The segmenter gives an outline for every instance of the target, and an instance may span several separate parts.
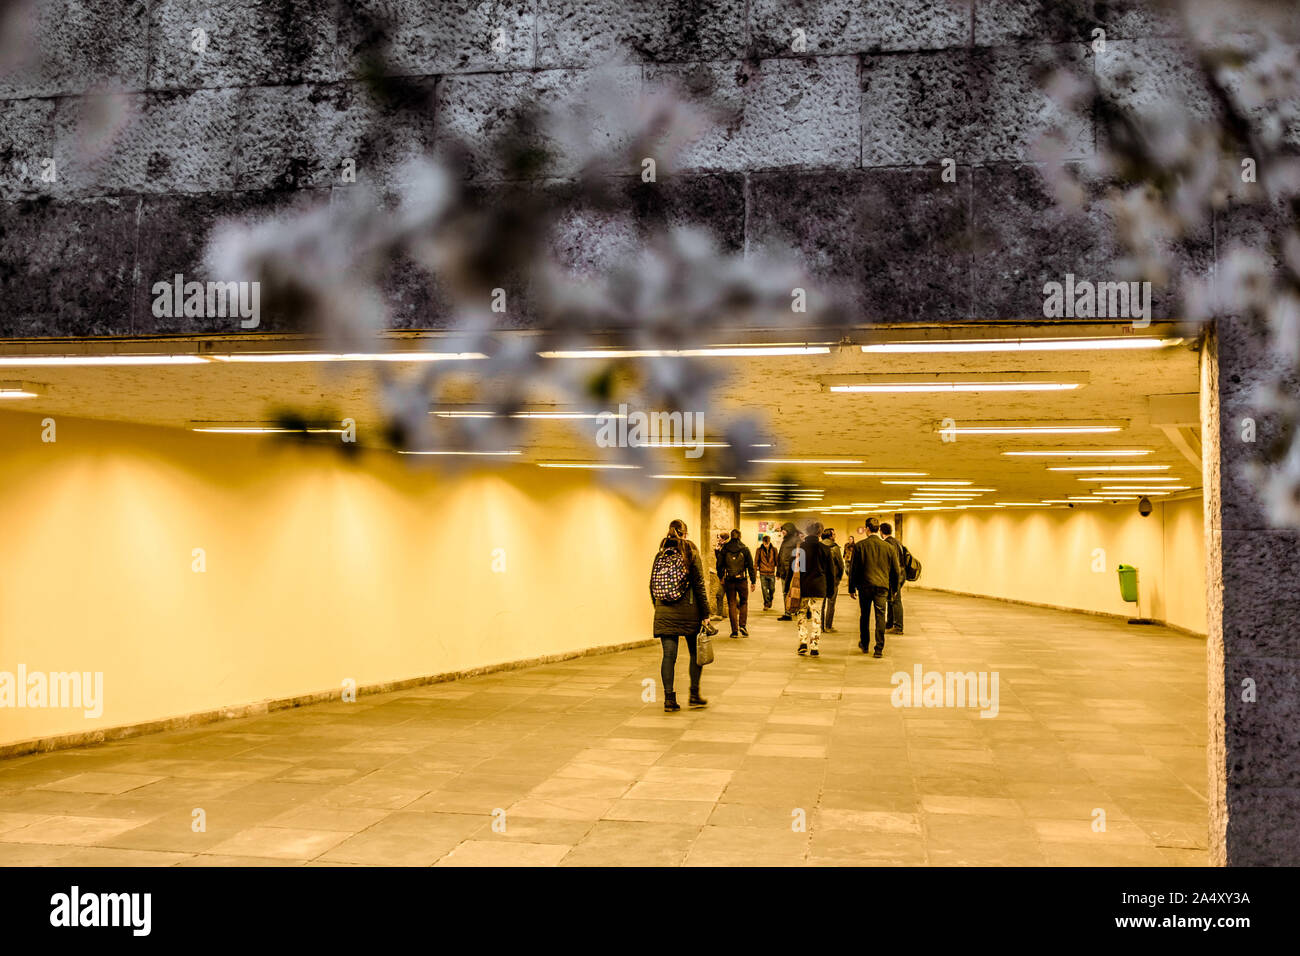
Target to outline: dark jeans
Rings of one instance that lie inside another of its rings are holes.
[[[679,637],[661,637],[663,652],[661,667],[661,678],[665,694],[674,693],[674,684],[675,670],[679,641]],[[690,685],[693,690],[698,690],[703,667],[696,662],[696,635],[689,635],[685,637],[688,646],[690,659],[689,667]]]
[[[896,627],[901,630],[903,627],[903,607],[901,599],[901,584],[899,588],[890,595],[887,611],[886,624],[886,628]]]
[[[772,605],[774,596],[776,579],[774,575],[761,575],[760,580],[763,599],[764,609],[770,609]]]
[[[859,644],[864,650],[870,647],[870,635],[869,622],[874,611],[876,640],[876,650],[883,650],[885,638],[885,623],[889,593],[889,587],[866,586],[857,590],[860,606],[860,635]]]
[[[824,630],[832,628],[838,588],[838,582],[828,589],[828,592],[823,602],[822,626]]]
[[[739,578],[729,578],[725,580],[724,585],[732,634],[738,633],[738,626],[747,626],[747,617],[749,582],[746,577]]]

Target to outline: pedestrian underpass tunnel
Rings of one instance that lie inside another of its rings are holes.
[[[515,446],[467,456],[405,456],[375,442],[369,362],[317,362],[291,340],[265,341],[259,354],[297,355],[302,361],[132,362],[132,351],[90,347],[113,363],[50,363],[20,373],[42,383],[1,417],[0,518],[18,547],[3,550],[4,709],[0,852],[17,861],[259,858],[259,854],[375,862],[380,831],[440,832],[411,858],[541,862],[600,860],[605,842],[638,825],[662,840],[665,861],[725,860],[793,800],[822,823],[823,836],[769,845],[770,861],[1206,863],[1210,854],[1205,673],[1207,623],[1202,400],[1207,341],[1175,327],[1052,326],[864,330],[852,343],[732,347],[706,360],[721,378],[720,400],[694,435],[658,435],[653,467],[617,464],[594,436],[612,422],[632,434],[636,409],[575,408],[536,396],[534,425]],[[901,591],[901,628],[878,659],[858,650],[859,609],[840,578],[815,658],[799,655],[800,620],[779,621],[788,582],[776,580],[770,612],[753,589],[743,638],[730,639],[714,544],[734,528],[750,550],[784,526],[824,525],[840,553],[874,521],[886,521],[922,569]],[[720,630],[702,685],[709,708],[665,715],[656,695],[659,660],[646,584],[657,547],[675,518],[699,551]],[[166,796],[180,787],[253,807],[199,848],[167,835]],[[768,433],[742,455],[751,471],[726,475],[711,427],[742,411],[758,415]],[[547,833],[517,859],[483,847],[476,830],[498,807]],[[287,395],[333,412],[308,426],[276,422],[272,408]],[[1122,600],[1118,565],[1138,567],[1140,606]],[[430,414],[490,414],[467,402],[443,401]],[[167,355],[211,355],[209,344],[170,341]],[[983,836],[994,823],[1020,834],[995,851]],[[48,846],[29,813],[60,815]],[[659,831],[677,799],[685,816]],[[463,361],[466,395],[477,373]]]

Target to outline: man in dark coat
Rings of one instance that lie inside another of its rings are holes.
[[[748,636],[747,624],[748,594],[756,587],[757,573],[750,549],[741,540],[741,531],[733,528],[727,541],[718,552],[716,570],[726,596],[731,627],[731,637]]]
[[[821,632],[822,610],[827,591],[834,580],[834,565],[831,550],[820,538],[823,527],[820,522],[813,521],[807,527],[803,538],[791,562],[800,575],[800,596],[799,607],[796,613],[799,640],[798,654],[819,657],[818,645]]]
[[[903,607],[901,599],[901,590],[906,582],[905,573],[900,573],[896,587],[889,595],[886,618],[886,633],[903,635]],[[880,529],[882,539],[897,551],[901,569],[904,559],[904,548],[902,544],[893,534],[893,526],[889,523],[882,523]]]
[[[876,638],[874,658],[882,657],[884,644],[887,601],[901,577],[901,568],[897,551],[879,536],[880,525],[877,519],[871,517],[867,522],[868,535],[856,544],[850,573],[849,594],[852,599],[856,592],[860,605],[860,636],[859,645],[863,653],[868,653],[870,645],[870,620],[874,610]]]
[[[777,571],[783,585],[783,612],[776,620],[787,621],[792,620],[789,595],[792,583],[793,573],[792,561],[793,555],[799,543],[799,534],[795,525],[791,522],[787,522],[782,525],[783,538],[778,553]]]

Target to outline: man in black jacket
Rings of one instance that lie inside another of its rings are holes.
[[[902,575],[897,551],[879,536],[880,525],[877,519],[869,518],[866,524],[868,535],[856,544],[850,573],[849,592],[851,598],[857,593],[860,606],[860,636],[859,645],[863,653],[868,653],[870,645],[870,618],[874,610],[876,641],[873,657],[882,658],[884,644],[887,601]]]
[[[748,594],[755,588],[757,575],[750,549],[741,542],[741,532],[737,529],[732,529],[728,540],[718,551],[716,571],[726,596],[731,627],[731,637],[735,638],[741,635],[748,637],[747,622]]]
[[[812,521],[806,529],[804,538],[794,553],[792,565],[800,574],[800,598],[799,607],[795,614],[797,619],[799,640],[798,653],[815,657],[819,656],[818,644],[821,632],[822,608],[828,589],[834,579],[834,567],[830,548],[819,538],[823,528],[820,522]]]
[[[900,573],[896,587],[889,595],[886,618],[886,632],[892,634],[903,634],[903,607],[901,599],[901,590],[906,581],[905,573]],[[903,544],[893,535],[892,525],[888,523],[882,523],[880,529],[883,540],[896,550],[900,563],[900,568],[903,568],[904,552]]]
[[[789,593],[792,585],[793,573],[792,559],[795,551],[799,544],[799,536],[796,526],[791,522],[787,522],[782,525],[783,538],[778,553],[778,575],[782,581],[783,593],[783,612],[776,620],[783,621],[788,621],[792,619]]]

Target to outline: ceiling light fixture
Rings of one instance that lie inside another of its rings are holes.
[[[551,461],[547,462],[537,462],[538,467],[549,468],[572,469],[621,470],[629,470],[638,469],[642,466],[629,464],[589,462],[566,462]]]
[[[1158,349],[1181,344],[1184,340],[1178,337],[1134,336],[1130,337],[995,339],[970,339],[922,341],[900,341],[861,345],[861,351],[867,353],[998,352],[1067,351]]]
[[[1038,426],[1008,425],[997,426],[993,425],[955,426],[945,428],[941,423],[937,423],[933,429],[934,433],[945,435],[1036,435],[1059,434],[1103,434],[1119,432],[1124,427],[1119,425],[1042,425]]]
[[[360,353],[268,352],[242,352],[206,355],[199,359],[225,363],[267,363],[271,364],[349,362],[430,362],[478,360],[487,358],[486,354],[475,352],[441,353],[435,352],[400,351],[395,352]]]
[[[19,400],[40,397],[40,386],[27,382],[11,381],[9,382],[0,382],[0,400]]]
[[[917,471],[825,471],[824,474],[828,476],[845,477],[925,477],[929,472]]]
[[[1137,465],[1127,464],[1125,465],[1083,465],[1061,466],[1045,466],[1049,471],[1070,472],[1087,471],[1091,472],[1106,471],[1122,472],[1139,471],[1158,471],[1169,470],[1172,466],[1167,464],[1155,465]]]
[[[551,359],[626,358],[695,357],[767,357],[827,354],[832,350],[830,345],[806,345],[759,345],[755,346],[725,345],[681,350],[603,348],[544,351],[536,353],[541,357]]]
[[[809,465],[856,465],[863,464],[863,460],[855,459],[751,459],[749,463],[764,464]]]
[[[517,456],[523,453],[517,450],[476,451],[460,450],[399,450],[398,454],[425,456],[488,456],[492,457],[505,456]]]
[[[1153,453],[1153,449],[1085,449],[1081,450],[1045,450],[1019,451],[1002,451],[1002,456],[1031,457],[1134,457],[1146,455]]]
[[[889,485],[922,486],[934,486],[938,485],[953,486],[966,486],[974,484],[971,480],[934,480],[930,479],[918,480],[897,480],[883,479],[880,484]]]
[[[830,386],[828,391],[840,393],[943,393],[966,392],[1041,392],[1074,390],[1081,387],[1081,383],[1043,382],[948,382],[944,383],[912,383],[845,385]]]
[[[0,356],[0,367],[42,367],[75,366],[80,367],[109,366],[193,365],[206,363],[208,359],[195,355],[156,354],[158,355],[93,355],[51,356],[16,356],[12,355]]]

